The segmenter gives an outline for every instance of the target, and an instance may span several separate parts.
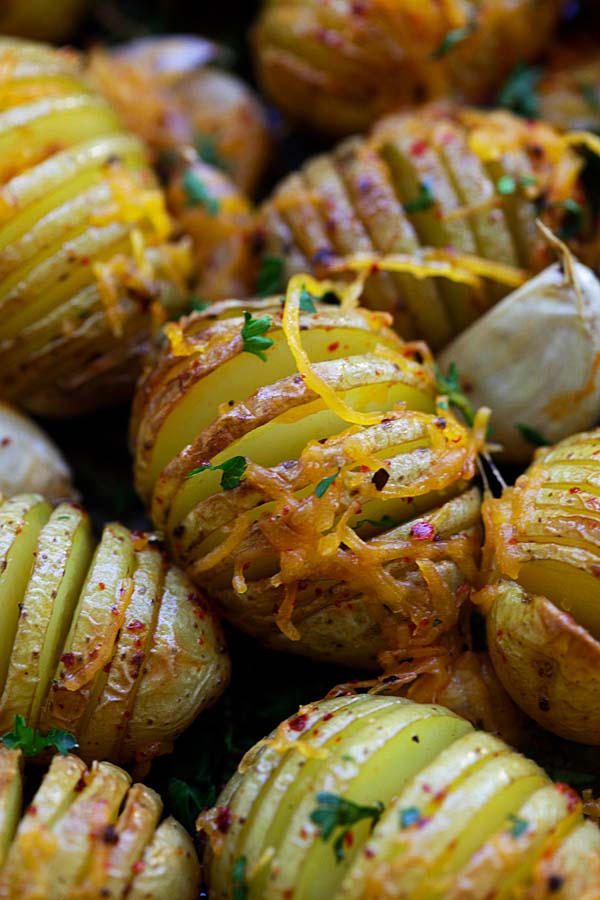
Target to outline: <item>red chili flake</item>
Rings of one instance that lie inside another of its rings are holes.
[[[231,810],[228,806],[223,807],[218,807],[214,821],[217,828],[221,833],[226,834],[233,823],[233,818]]]
[[[137,632],[144,629],[145,627],[144,623],[134,618],[127,626],[127,631]]]
[[[114,616],[118,616],[119,614],[119,609],[117,605],[113,604],[111,607],[111,614]]]
[[[199,638],[197,641],[197,643],[200,647],[201,646],[204,644],[204,640],[203,638]]]
[[[339,341],[332,342],[334,343],[329,344],[327,348],[328,352],[332,353],[336,351],[339,347],[340,346]]]
[[[427,628],[430,622],[430,618],[429,617],[425,617],[420,620],[419,625],[420,628]]]
[[[370,275],[374,275],[380,272],[380,268],[379,264],[375,263],[372,263],[370,269]]]
[[[97,586],[98,590],[102,591],[105,590],[105,583],[103,582],[99,582]]]
[[[580,799],[578,793],[569,785],[558,781],[555,785],[556,789],[567,798],[567,806],[568,812],[574,812],[580,805]]]
[[[13,440],[9,437],[4,437],[0,442],[0,446],[5,447],[9,445],[12,441]]]
[[[132,868],[134,873],[137,874],[141,873],[144,869],[145,868],[145,864],[141,859],[134,864]]]
[[[28,815],[36,815],[37,813],[37,808],[35,805],[31,805],[27,808],[26,813]]]
[[[304,730],[307,726],[308,722],[308,715],[304,713],[305,714],[300,714],[291,719],[288,723],[288,728],[293,731],[300,732]]]
[[[432,540],[435,536],[435,530],[433,526],[430,522],[418,522],[412,526],[410,534],[417,540]]]
[[[457,597],[461,597],[469,593],[470,589],[470,587],[468,583],[463,583],[457,588],[456,595]]]
[[[512,537],[508,540],[508,544],[512,545],[516,545],[518,542],[516,537]]]
[[[353,844],[353,836],[351,831],[347,831],[344,836],[344,844],[347,848],[351,848]]]
[[[572,494],[576,494],[581,493],[581,488],[577,487],[578,486],[574,486],[569,489],[569,493]]]
[[[420,157],[427,152],[428,148],[427,142],[423,140],[416,140],[410,147],[410,154],[416,157]]]
[[[67,668],[71,667],[75,664],[76,660],[76,655],[72,652],[68,652],[63,654],[60,658],[61,663]]]
[[[370,847],[366,847],[363,852],[364,856],[369,859],[371,859],[375,856],[375,852]]]
[[[329,712],[323,716],[323,721],[329,721],[332,717],[333,719],[333,713]]]

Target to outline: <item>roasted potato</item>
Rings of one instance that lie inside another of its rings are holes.
[[[22,810],[22,779],[21,752],[0,746],[0,896],[5,900],[93,900],[128,897],[139,900],[196,900],[201,876],[199,863],[191,838],[172,817],[161,822],[162,802],[158,794],[142,784],[133,784],[125,771],[105,762],[94,762],[89,768],[76,756],[55,756],[29,806]]]
[[[585,129],[596,132],[600,126],[600,57],[597,46],[590,44],[573,47],[559,45],[550,66],[536,86],[533,101],[537,106],[540,117],[562,129]]]
[[[246,303],[226,302],[167,327],[168,343],[141,383],[134,408],[132,431],[136,485],[176,558],[234,623],[270,644],[326,660],[373,667],[380,650],[434,643],[454,626],[473,577],[479,539],[479,492],[472,485],[478,442],[446,409],[435,406],[436,387],[428,351],[423,345],[405,345],[388,329],[389,317],[345,304],[340,308],[320,302],[328,287],[305,275],[292,280],[285,305],[278,298]]]
[[[489,439],[501,445],[501,458],[514,463],[530,462],[537,440],[553,443],[596,424],[600,413],[600,375],[597,350],[600,345],[600,283],[592,271],[575,260],[563,244],[561,263],[555,264],[506,297],[454,340],[441,354],[438,361],[445,371],[456,365],[465,391],[475,407],[485,405],[493,409]]]
[[[485,585],[478,598],[486,612],[489,651],[498,676],[516,703],[545,728],[569,739],[590,744],[600,744],[600,642],[598,535],[600,430],[572,436],[553,447],[538,450],[532,465],[500,499],[486,499],[483,506],[486,526]]]
[[[87,0],[56,0],[49,9],[46,0],[28,0],[24,3],[20,0],[2,0],[0,7],[0,34],[13,35],[18,37],[44,41],[61,42],[69,39],[81,21],[87,5]]]
[[[168,243],[171,226],[162,197],[138,140],[123,131],[116,114],[83,80],[78,55],[43,45],[2,38],[0,46],[0,396],[43,414],[68,415],[112,402],[129,393],[151,341],[152,331],[166,318],[184,309],[190,262],[186,246]]]
[[[382,120],[367,139],[353,138],[341,144],[332,154],[318,156],[306,162],[299,172],[286,177],[260,211],[253,243],[264,257],[279,259],[285,275],[311,270],[321,276],[342,271],[357,257],[378,274],[368,281],[363,300],[368,307],[391,311],[397,329],[404,339],[421,338],[437,351],[479,317],[511,289],[552,261],[552,251],[534,224],[538,213],[560,236],[568,228],[570,246],[581,253],[593,242],[594,228],[581,180],[583,158],[568,144],[572,139],[541,123],[529,122],[504,111],[480,112],[468,109],[437,106]],[[430,272],[422,266],[424,260],[445,260],[453,270],[449,277],[423,279]],[[395,275],[382,270],[380,254],[390,254],[405,265]],[[481,276],[469,286],[467,274]]]
[[[140,39],[108,51],[99,49],[92,52],[88,70],[94,82],[119,112],[128,128],[144,140],[158,159],[164,159],[164,154],[183,146],[194,147],[199,158],[224,170],[243,191],[253,191],[264,170],[269,151],[269,140],[265,113],[258,99],[247,85],[235,76],[215,66],[222,52],[215,44],[190,35]]]
[[[544,49],[557,21],[561,5],[560,0],[547,0],[542,5],[534,0],[496,0],[440,4],[434,0],[407,0],[391,3],[386,0],[266,0],[253,34],[258,77],[267,93],[288,114],[329,134],[342,135],[363,131],[383,114],[455,93],[472,102],[487,100],[516,64],[536,57]]]
[[[211,900],[242,896],[252,900],[271,900],[293,896],[297,900],[347,900],[421,897],[442,900],[542,900],[548,898],[591,900],[600,894],[600,830],[584,819],[578,795],[564,784],[553,784],[543,770],[497,738],[472,728],[467,722],[440,706],[415,704],[403,699],[358,695],[308,704],[249,752],[213,808],[198,819],[199,830],[209,838],[205,863]]]
[[[53,504],[68,499],[76,499],[77,495],[71,481],[71,472],[59,449],[49,437],[30,419],[9,404],[0,402],[0,494],[5,497],[26,492],[40,493]]]
[[[22,494],[0,505],[0,733],[10,731],[15,715],[22,715],[28,723],[46,732],[54,727],[74,732],[85,761],[101,758],[120,763],[135,760],[143,767],[152,757],[171,750],[173,739],[187,727],[199,711],[218,696],[227,682],[229,663],[221,632],[207,605],[182,572],[170,565],[153,535],[131,531],[118,524],[107,525],[95,551],[88,517],[81,507],[66,502],[53,510],[39,494]]]

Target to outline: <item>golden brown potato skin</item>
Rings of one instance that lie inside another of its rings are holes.
[[[343,135],[363,131],[383,114],[455,93],[472,102],[483,102],[503,81],[516,64],[536,57],[547,43],[557,21],[561,2],[554,0],[540,4],[532,0],[490,0],[484,3],[467,1],[455,4],[441,4],[433,0],[403,0],[394,4],[382,0],[267,0],[254,30],[254,47],[258,76],[266,92],[287,114],[331,135]]]
[[[439,104],[382,119],[367,137],[346,139],[332,153],[307,160],[299,171],[286,177],[259,210],[254,242],[261,255],[281,258],[287,278],[295,272],[312,271],[322,278],[344,265],[344,260],[356,254],[403,254],[418,261],[423,253],[450,251],[450,257],[459,260],[462,253],[509,267],[509,279],[484,277],[476,290],[462,284],[451,284],[444,278],[427,279],[381,272],[367,281],[363,301],[367,306],[392,312],[396,328],[404,339],[423,338],[435,351],[445,345],[530,274],[539,271],[553,260],[553,253],[534,224],[538,216],[559,233],[566,214],[564,202],[573,198],[582,205],[582,219],[569,244],[579,255],[588,241],[595,265],[594,224],[585,214],[585,196],[580,178],[583,161],[576,151],[565,145],[561,133],[543,123],[527,121],[502,110],[487,112]]]
[[[29,806],[22,810],[18,787],[21,780],[21,751],[8,749],[0,745],[0,769],[4,775],[0,788],[1,801],[12,791],[12,821],[2,820],[1,836],[7,852],[0,863],[0,896],[5,900],[43,898],[47,900],[96,900],[128,896],[156,900],[194,900],[200,887],[200,866],[191,838],[173,818],[161,821],[163,804],[157,793],[141,784],[133,784],[126,772],[108,763],[95,761],[89,768],[76,756],[55,756]]]
[[[538,450],[532,465],[500,499],[485,499],[484,512],[486,535],[484,574],[486,584],[477,599],[487,614],[489,649],[497,674],[514,701],[542,726],[564,737],[589,744],[600,744],[600,718],[597,711],[600,692],[600,650],[598,620],[598,582],[597,493],[600,434],[598,430],[570,437],[555,446]]]
[[[159,323],[186,307],[187,279],[191,266],[187,248],[170,242],[171,225],[162,196],[141,144],[123,130],[116,114],[101,97],[90,91],[76,53],[4,37],[0,42],[0,116],[3,122],[0,182],[0,395],[35,412],[52,415],[70,415],[114,402],[128,395]]]

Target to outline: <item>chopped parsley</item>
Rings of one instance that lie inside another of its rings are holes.
[[[229,164],[219,152],[215,136],[202,132],[198,132],[195,137],[194,142],[194,146],[199,157],[202,161],[219,169],[227,174],[230,170]]]
[[[189,472],[186,476],[186,480],[193,477],[204,471],[222,471],[220,484],[221,488],[227,491],[236,488],[240,483],[247,469],[247,462],[244,456],[236,456],[220,464],[215,466],[209,463],[205,463]]]
[[[497,96],[499,105],[525,118],[539,118],[540,110],[539,99],[537,95],[537,87],[543,74],[543,67],[520,64],[515,67]]]
[[[256,292],[258,297],[267,297],[282,292],[285,286],[284,277],[284,260],[278,256],[267,255],[262,258],[257,278],[257,283]]]
[[[333,475],[323,478],[317,485],[314,492],[317,498],[321,498],[327,491],[337,478],[341,471],[341,467],[338,467],[337,471]]]
[[[496,188],[499,193],[503,195],[509,195],[514,194],[518,187],[527,187],[537,184],[537,180],[534,176],[526,175],[515,178],[510,175],[506,174],[501,176],[496,183]]]
[[[267,362],[266,350],[273,346],[273,340],[264,336],[271,326],[272,320],[270,316],[255,318],[248,312],[244,310],[244,324],[242,327],[241,335],[243,340],[243,351],[255,355],[260,358],[263,362]]]
[[[25,718],[21,715],[15,715],[13,721],[13,731],[7,733],[0,739],[4,745],[12,749],[21,749],[26,758],[36,756],[43,751],[50,748],[56,749],[61,755],[65,755],[78,746],[77,740],[72,733],[59,729],[53,729],[43,736],[37,729],[27,726]]]
[[[512,823],[510,828],[508,830],[512,837],[518,838],[528,830],[529,822],[515,814],[509,814],[508,819]]]
[[[329,841],[335,831],[340,830],[333,844],[334,854],[337,862],[341,862],[344,858],[344,845],[349,835],[350,827],[356,823],[366,819],[371,819],[371,831],[378,822],[383,811],[383,804],[379,802],[371,806],[360,805],[332,793],[320,793],[316,796],[318,807],[310,813],[310,819],[319,829],[321,838],[325,842]]]
[[[460,384],[459,374],[455,361],[449,365],[447,376],[443,374],[437,365],[435,365],[436,384],[436,388],[438,392],[447,396],[449,404],[460,411],[463,415],[465,420],[470,427],[474,425],[475,414],[471,403],[464,393]]]
[[[416,806],[412,806],[404,809],[400,810],[400,827],[403,829],[408,828],[415,824],[421,820],[421,812]]]
[[[431,59],[440,59],[444,57],[454,48],[463,41],[472,35],[477,26],[475,22],[471,22],[463,26],[450,30],[446,33],[438,46],[431,54]]]
[[[515,427],[520,433],[523,438],[529,443],[537,447],[548,446],[550,442],[536,429],[524,423],[515,423]]]
[[[168,800],[171,810],[177,819],[193,835],[195,831],[195,822],[199,814],[203,808],[202,799],[199,790],[185,781],[175,777],[173,777],[168,780],[167,791]]]
[[[201,298],[194,296],[190,300],[190,309],[194,311],[203,311],[207,309],[211,305],[209,301],[202,300]]]
[[[239,856],[234,862],[231,869],[232,891],[232,900],[247,900],[248,894],[248,888],[246,875],[247,865],[247,860],[245,856]]]
[[[316,307],[314,301],[320,299],[311,294],[304,286],[301,291],[299,303],[299,307],[301,311],[312,313],[316,313]]]
[[[187,168],[183,176],[182,183],[186,198],[186,203],[187,207],[200,205],[205,209],[209,216],[216,216],[220,209],[220,204],[218,199],[212,195],[204,182],[192,168]]]
[[[420,182],[419,187],[419,193],[412,199],[404,203],[404,212],[411,213],[423,211],[430,209],[435,203],[435,198],[430,188],[426,182]]]

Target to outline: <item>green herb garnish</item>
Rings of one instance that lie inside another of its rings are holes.
[[[248,887],[246,878],[247,860],[245,856],[239,856],[234,862],[231,869],[232,887],[232,900],[247,900],[248,894]]]
[[[400,826],[402,829],[410,827],[421,820],[421,811],[416,807],[413,806],[400,810]]]
[[[447,32],[438,46],[431,54],[431,59],[439,59],[444,57],[461,42],[470,37],[476,28],[476,23],[472,22],[464,26],[453,29]]]
[[[201,298],[194,296],[190,298],[190,309],[194,311],[203,311],[207,309],[211,305],[209,301],[202,300]]]
[[[333,475],[323,478],[317,485],[314,492],[317,498],[321,498],[327,491],[337,478],[341,471],[341,467],[338,467],[337,471]]]
[[[198,789],[181,779],[174,777],[169,779],[167,787],[167,793],[169,804],[174,815],[177,819],[190,833],[194,834],[195,830],[195,822],[203,807],[200,793]]]
[[[515,427],[520,433],[523,438],[529,443],[537,447],[548,446],[550,442],[536,429],[524,423],[515,423]]]
[[[36,756],[43,751],[50,748],[56,749],[61,755],[65,755],[78,746],[77,740],[72,733],[59,729],[53,729],[43,736],[37,729],[27,726],[25,718],[21,715],[15,715],[13,721],[13,730],[5,735],[0,739],[4,745],[12,749],[21,749],[26,758]]]
[[[512,824],[509,831],[512,837],[517,838],[521,836],[529,827],[529,822],[515,814],[509,814],[508,819]]]
[[[446,395],[451,406],[459,410],[463,415],[465,420],[469,426],[473,426],[475,418],[475,414],[471,403],[463,392],[460,382],[458,370],[456,363],[452,362],[449,366],[447,376],[443,374],[436,364],[434,368],[436,379],[436,388],[439,393]]]
[[[204,182],[191,168],[188,168],[183,175],[182,183],[184,191],[186,195],[186,206],[193,206],[201,205],[211,217],[218,214],[220,208],[220,204],[218,199],[212,195]]]
[[[319,829],[322,840],[326,842],[331,838],[336,829],[342,829],[333,844],[334,854],[338,863],[344,859],[344,845],[351,826],[358,822],[367,819],[371,819],[371,831],[380,819],[383,809],[383,804],[379,802],[371,806],[360,805],[332,793],[320,793],[316,796],[318,807],[310,813],[310,819]]]
[[[404,212],[411,213],[428,210],[435,204],[435,198],[429,186],[424,182],[420,182],[419,189],[419,193],[413,198],[405,203],[404,204]]]
[[[194,142],[194,146],[198,155],[204,162],[217,168],[224,172],[228,173],[230,168],[228,163],[219,152],[216,140],[214,136],[203,132],[198,132],[195,137]]]
[[[314,301],[320,299],[311,294],[304,286],[301,291],[299,303],[299,309],[304,312],[315,313],[316,311],[316,307]]]
[[[267,255],[262,258],[257,278],[257,283],[256,292],[258,297],[268,297],[279,293],[283,291],[285,286],[284,279],[284,259],[275,256]]]
[[[241,333],[243,341],[243,352],[247,352],[255,355],[260,358],[263,362],[267,362],[266,350],[273,346],[273,340],[264,336],[271,326],[272,320],[270,316],[255,318],[248,312],[244,310],[244,323]]]
[[[236,456],[220,464],[215,466],[209,463],[205,463],[189,472],[186,476],[186,480],[193,477],[204,471],[222,471],[220,485],[223,490],[231,490],[239,485],[247,469],[247,462],[244,456]]]
[[[540,113],[539,99],[537,95],[537,87],[543,74],[543,69],[538,66],[531,66],[524,64],[519,64],[511,73],[498,95],[498,101],[499,105],[514,112],[518,115],[528,118],[537,118]]]
[[[499,193],[503,195],[509,195],[514,194],[518,187],[525,187],[537,184],[537,180],[535,177],[527,175],[516,178],[510,175],[506,174],[501,176],[496,183],[496,188]]]

